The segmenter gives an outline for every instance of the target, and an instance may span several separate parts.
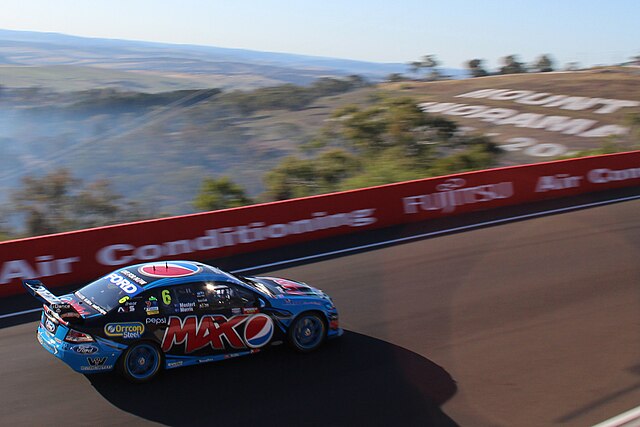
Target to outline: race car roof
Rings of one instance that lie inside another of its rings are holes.
[[[171,279],[203,280],[222,281],[232,281],[237,283],[241,282],[233,276],[215,267],[201,263],[189,261],[162,261],[128,266],[118,270],[118,273],[126,277],[132,282],[147,289],[159,284],[158,281],[163,280],[164,283],[172,281]],[[184,282],[184,280],[176,280],[175,283]]]

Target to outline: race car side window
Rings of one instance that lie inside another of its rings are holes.
[[[207,301],[210,309],[215,310],[227,309],[233,307],[233,291],[226,282],[204,282],[202,288],[200,289],[199,296]]]
[[[233,292],[235,301],[237,306],[244,307],[258,307],[256,295],[252,292],[240,286],[235,285],[231,285]]]
[[[164,314],[173,314],[192,313],[198,311],[198,308],[196,292],[196,284],[192,283],[160,289],[157,298],[159,310]]]
[[[237,307],[254,307],[257,299],[253,293],[235,284],[228,282],[206,282],[203,289],[210,306],[213,309],[223,309]],[[202,291],[199,295],[202,296]]]

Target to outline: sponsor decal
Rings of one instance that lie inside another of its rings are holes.
[[[272,319],[264,314],[246,315],[242,314],[227,318],[221,315],[206,315],[199,319],[195,316],[188,316],[183,320],[178,317],[173,316],[169,318],[169,322],[162,343],[162,351],[167,352],[183,344],[185,353],[190,353],[203,348],[209,347],[215,350],[224,350],[228,345],[232,348],[257,348],[266,345],[273,335],[274,327]],[[240,329],[244,325],[244,332]]]
[[[96,346],[83,344],[84,345],[80,345],[72,347],[73,351],[79,354],[92,354],[97,353],[99,349]]]
[[[201,267],[191,263],[185,262],[163,262],[159,263],[155,263],[144,265],[137,270],[142,274],[149,277],[164,278],[170,277],[173,278],[189,276],[202,271]]]
[[[313,212],[311,217],[292,221],[287,223],[269,224],[262,222],[253,222],[249,224],[232,227],[224,227],[206,230],[204,234],[191,240],[186,239],[142,246],[137,247],[133,245],[120,243],[103,247],[96,253],[96,259],[100,264],[109,266],[129,264],[136,260],[145,260],[156,259],[166,256],[173,256],[256,242],[265,240],[282,238],[291,235],[305,234],[318,231],[342,227],[350,227],[357,228],[374,224],[377,220],[374,215],[376,208],[369,208],[331,214],[327,212]],[[142,266],[138,271],[142,275],[149,277],[183,277],[180,272],[176,269],[177,276],[163,275],[174,270],[167,268],[166,263],[159,262]],[[179,264],[189,270],[195,267],[192,263],[179,263],[174,261],[168,263],[170,267]],[[194,274],[181,270],[187,275]]]
[[[76,291],[75,295],[83,301],[79,302],[72,300],[69,301],[77,311],[84,316],[89,313],[83,307],[83,303],[104,315],[106,311],[94,303],[89,299],[84,296],[80,291]]]
[[[88,357],[87,360],[90,366],[102,366],[106,362],[107,358],[108,357]]]
[[[169,361],[171,362],[167,362],[167,367],[171,368],[176,367],[182,366],[184,362],[182,361]]]
[[[403,198],[404,214],[412,214],[422,211],[440,211],[444,213],[451,213],[459,206],[488,202],[499,199],[507,199],[514,195],[513,182],[504,182],[487,184],[471,187],[465,187],[466,181],[460,178],[449,178],[435,187],[438,192],[434,193],[412,196]]]
[[[242,311],[245,314],[254,314],[259,312],[259,310],[258,308],[250,307],[248,308],[243,308]]]
[[[109,370],[113,369],[113,365],[105,365],[106,361],[107,361],[107,357],[87,357],[88,366],[81,366],[79,370],[86,371],[90,371]]]
[[[190,302],[186,303],[180,303],[174,304],[175,311],[180,313],[193,312],[196,305],[196,302]]]
[[[124,323],[109,323],[105,325],[104,330],[105,334],[110,337],[121,337],[124,339],[136,339],[141,337],[145,330],[145,326],[139,322],[126,322]]]
[[[589,182],[596,184],[602,184],[610,182],[621,181],[625,181],[640,178],[640,167],[638,168],[632,168],[619,170],[605,169],[607,168],[597,169],[591,170],[587,175]]]
[[[273,335],[274,327],[272,320],[269,316],[262,314],[257,314],[252,316],[246,321],[244,333],[244,340],[250,348],[259,348],[267,344]]]
[[[166,325],[168,320],[166,317],[159,318],[155,318],[151,317],[153,318],[146,318],[145,323],[147,324],[162,325]]]
[[[59,314],[59,315],[62,319],[75,318],[79,318],[81,317],[80,314],[74,311],[70,311],[68,312],[64,312]]]
[[[137,304],[137,301],[127,301],[124,303],[124,307],[125,311],[130,312],[135,312]]]
[[[55,332],[56,326],[51,320],[47,318],[45,322],[45,327],[47,331],[53,334]]]
[[[610,182],[640,179],[640,168],[633,168],[617,170],[602,168],[591,170],[586,174],[586,181],[593,184],[605,184]],[[585,176],[574,176],[566,174],[557,174],[550,176],[542,176],[538,178],[535,191],[538,192],[543,192],[560,190],[580,187],[585,178]]]
[[[119,271],[121,274],[127,277],[137,284],[141,286],[145,286],[148,282],[144,280],[128,270],[124,269]]]
[[[134,283],[117,273],[112,273],[107,276],[110,283],[117,286],[129,295],[133,295],[144,290]]]
[[[163,290],[162,290],[161,294],[163,303],[165,305],[170,305],[172,300],[170,293],[171,292],[167,289]]]
[[[158,301],[154,296],[152,296],[146,301],[145,302],[145,311],[147,315],[155,315],[159,314],[159,310]]]
[[[62,302],[58,303],[54,303],[49,306],[51,310],[59,314],[63,311],[68,310],[72,310],[72,305],[67,302]]]
[[[72,306],[74,310],[83,316],[90,314],[87,310],[85,305],[81,304],[80,303],[69,296],[63,296],[59,298]]]
[[[240,308],[235,307],[231,309],[232,314],[238,314],[242,313],[242,309]]]
[[[306,286],[296,282],[287,279],[279,278],[268,278],[273,281],[279,285],[281,291],[286,294],[293,295],[306,295],[310,293],[310,289]]]
[[[111,370],[113,369],[113,365],[91,365],[89,366],[82,366],[81,365],[80,370],[85,371],[94,371]]]
[[[246,353],[228,353],[224,355],[224,359],[228,359],[238,357]]]
[[[283,303],[289,305],[322,305],[322,303],[318,301],[301,300],[293,299],[295,300],[290,299],[286,298],[288,299],[284,299]]]
[[[70,273],[72,272],[71,264],[81,261],[79,257],[75,257],[56,259],[50,255],[36,256],[34,262],[30,262],[24,259],[12,260],[2,263],[0,270],[0,285],[8,283],[15,279],[26,280],[30,279],[47,277]],[[46,299],[55,300],[55,296],[49,292],[44,287],[38,288],[38,292],[45,294]]]
[[[580,181],[584,178],[580,176],[572,176],[568,174],[557,174],[552,176],[543,176],[538,179],[536,187],[535,192],[543,192],[559,190],[580,187]]]

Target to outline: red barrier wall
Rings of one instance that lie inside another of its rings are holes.
[[[114,269],[128,264],[161,259],[183,259],[204,260],[277,247],[332,236],[445,216],[609,189],[640,185],[640,151],[488,170],[420,180],[331,194],[211,212],[10,241],[0,243],[0,297],[22,292],[19,280],[37,277],[51,287],[91,280]]]

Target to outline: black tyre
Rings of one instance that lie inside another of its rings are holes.
[[[157,346],[148,342],[140,342],[129,347],[123,354],[120,359],[120,371],[125,378],[133,382],[145,382],[151,380],[160,370],[162,363],[162,356]]]
[[[297,351],[306,353],[314,350],[321,346],[325,339],[326,335],[326,325],[322,318],[317,313],[303,313],[294,320],[289,329],[288,334],[289,344]]]

